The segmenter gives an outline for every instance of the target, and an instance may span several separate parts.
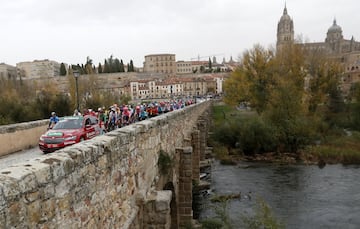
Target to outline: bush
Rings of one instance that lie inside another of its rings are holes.
[[[280,151],[285,152],[293,152],[295,153],[302,149],[307,145],[312,143],[315,139],[315,131],[311,121],[304,117],[299,117],[292,120],[285,120],[282,124],[277,126],[278,141],[282,143],[282,147],[280,147]]]
[[[236,144],[238,140],[238,137],[240,133],[240,129],[237,123],[233,123],[231,124],[227,122],[223,122],[223,124],[215,128],[213,132],[213,135],[211,136],[212,140],[216,141],[223,144],[224,145],[229,148],[235,148]]]
[[[237,139],[238,143],[238,146],[242,152],[248,155],[250,154],[268,152],[275,151],[278,143],[276,137],[275,130],[272,126],[264,122],[260,117],[255,117],[250,119],[243,121],[245,122],[239,123],[238,127],[240,132]]]
[[[276,150],[278,143],[274,127],[267,123],[260,117],[256,114],[252,112],[237,111],[226,106],[214,106],[215,125],[212,133],[211,140],[215,146],[217,141],[219,143],[223,146],[221,150],[223,158],[223,152],[229,152],[236,147],[239,151],[248,155],[256,153],[262,153]]]

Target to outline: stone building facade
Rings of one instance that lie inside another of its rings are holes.
[[[50,60],[46,59],[44,60],[35,60],[31,62],[21,62],[16,64],[18,77],[20,77],[24,79],[49,78],[61,75],[60,74],[60,63]]]
[[[356,51],[358,52],[352,52],[344,56],[345,68],[344,73],[341,79],[341,83],[342,91],[346,93],[350,92],[351,87],[354,83],[359,82],[360,82],[360,51]]]
[[[171,74],[176,74],[176,61],[175,54],[153,54],[145,56],[144,68],[144,72],[162,73]]]
[[[12,66],[4,63],[0,63],[0,78],[12,79],[16,79],[17,75],[17,71],[15,66]]]
[[[189,74],[193,73],[192,65],[192,61],[177,61],[176,63],[177,67],[176,72],[178,74]]]

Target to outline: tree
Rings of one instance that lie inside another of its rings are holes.
[[[296,47],[289,47],[286,53],[279,53],[276,57],[271,50],[266,50],[259,45],[255,45],[253,49],[245,52],[242,58],[241,64],[226,82],[224,86],[225,94],[225,102],[233,105],[237,105],[241,102],[249,102],[264,119],[269,126],[273,126],[275,129],[276,142],[281,143],[278,147],[280,151],[296,152],[303,146],[308,143],[312,132],[312,128],[304,128],[309,126],[310,121],[307,118],[307,111],[304,102],[305,93],[304,88],[304,58],[300,49]]]
[[[120,61],[120,72],[125,72],[125,69],[124,64],[122,58]]]
[[[71,101],[68,95],[59,93],[54,96],[51,102],[51,106],[54,111],[56,111],[56,112],[58,116],[62,116],[71,115],[72,113],[72,106]]]
[[[210,72],[212,69],[212,64],[210,56],[209,58],[208,65]]]
[[[131,59],[130,62],[128,72],[134,72],[134,67],[133,62]]]
[[[115,66],[113,56],[112,54],[108,59],[109,73],[111,73],[115,72]]]
[[[93,72],[93,67],[92,69],[93,62],[92,64],[92,59],[90,59],[89,55],[86,59],[86,63],[84,68],[84,72],[87,74],[92,74]]]
[[[67,73],[66,68],[64,63],[61,63],[60,68],[60,74],[61,76],[65,76]]]
[[[326,99],[325,120],[332,127],[338,127],[336,126],[346,127],[346,122],[349,117],[347,113],[346,105],[340,87],[340,74],[341,70],[339,70],[340,66],[336,65],[328,65],[328,78],[326,90]]]
[[[110,68],[109,64],[105,58],[104,65],[104,67],[103,72],[106,73],[110,73]]]
[[[121,70],[121,66],[120,62],[118,58],[115,58],[114,63],[114,72],[120,72]]]
[[[243,68],[237,68],[233,73],[230,78],[225,81],[224,84],[224,89],[225,93],[224,100],[227,104],[234,106],[236,106],[243,102],[247,102],[250,101],[251,96],[250,95],[250,90],[249,83],[250,83],[247,79]]]
[[[260,115],[265,109],[269,98],[270,92],[274,84],[274,76],[275,72],[273,68],[274,61],[274,57],[273,52],[265,49],[259,45],[255,45],[253,49],[245,52],[243,56],[241,68],[241,72],[245,75],[244,78],[250,95],[249,98],[252,108],[253,106]]]
[[[353,95],[355,102],[354,100],[353,107],[351,116],[352,120],[353,128],[357,130],[360,130],[360,82],[359,82],[355,84],[354,85],[352,89],[352,97]]]
[[[102,66],[100,62],[98,65],[98,72],[99,74],[103,73]]]
[[[296,152],[304,146],[310,143],[313,128],[310,124],[310,120],[308,119],[305,105],[302,101],[304,93],[303,89],[299,88],[295,80],[279,77],[273,89],[270,94],[266,110],[264,112],[265,117],[276,129],[276,135],[280,144],[278,150],[286,152]]]

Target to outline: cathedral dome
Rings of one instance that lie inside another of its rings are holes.
[[[336,19],[334,19],[333,24],[328,30],[328,32],[333,33],[337,32],[342,33],[342,28],[340,26],[336,24]]]

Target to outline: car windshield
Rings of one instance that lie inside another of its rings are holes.
[[[82,127],[82,120],[78,119],[63,119],[65,120],[60,120],[52,129],[56,130],[63,129],[78,129]]]

